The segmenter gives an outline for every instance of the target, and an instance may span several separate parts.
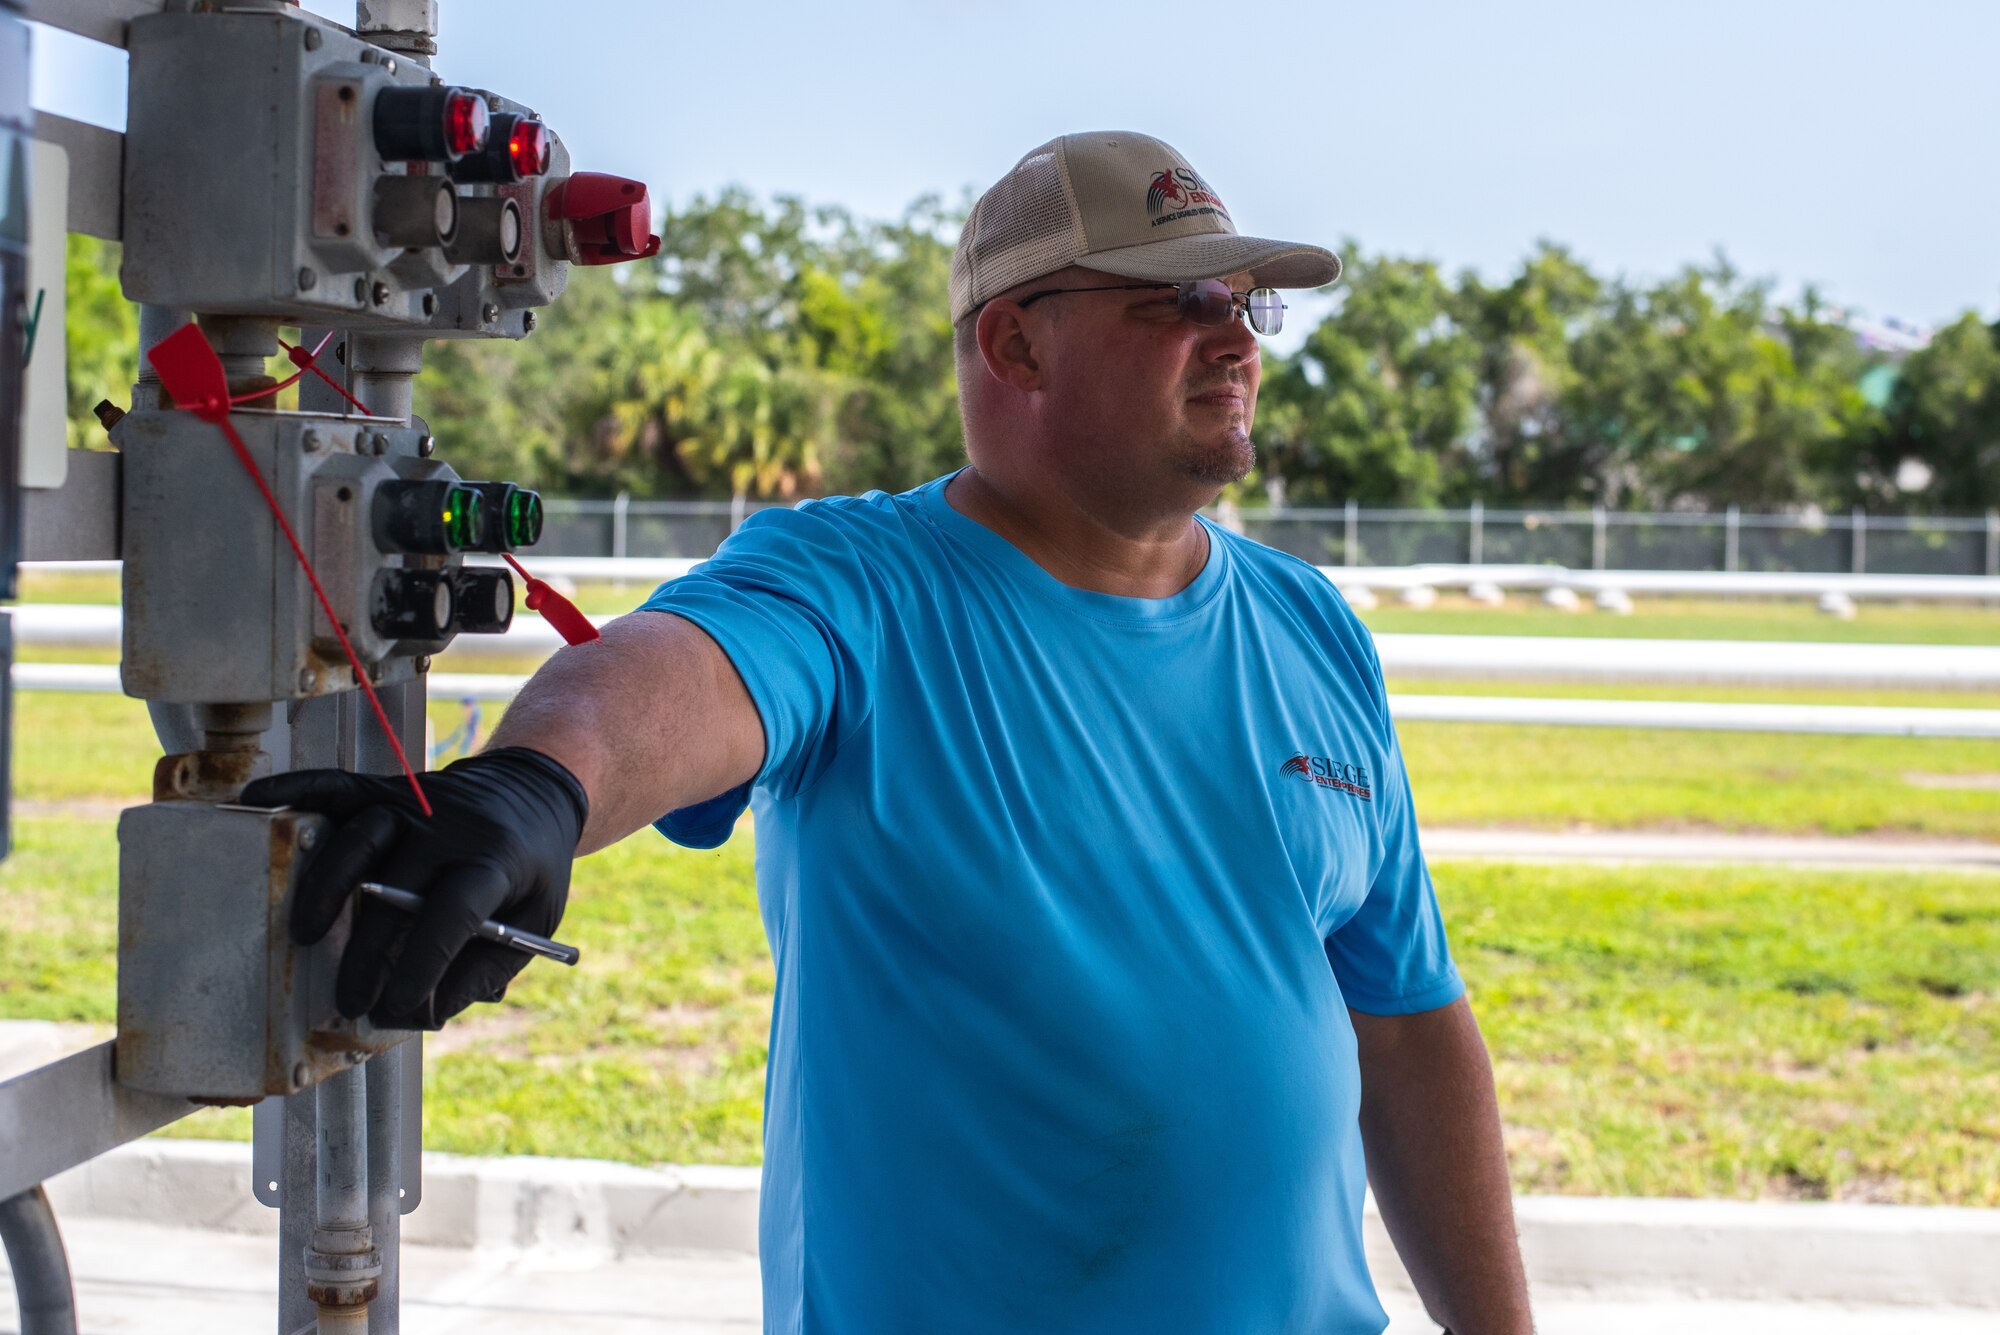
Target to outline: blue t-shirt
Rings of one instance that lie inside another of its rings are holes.
[[[906,494],[839,498],[757,513],[708,561],[646,601],[703,627],[735,663],[763,720],[767,755],[752,785],[661,819],[662,833],[696,848],[720,844],[747,802],[755,810],[758,893],[777,972],[767,1086],[761,1239],[766,1331],[798,1335],[1378,1332],[1387,1324],[1364,1265],[1357,1064],[1348,1007],[1375,1015],[1430,1011],[1461,995],[1419,843],[1406,779],[1370,637],[1313,567],[1211,525],[1206,568],[1182,593],[1152,601],[1066,587],[999,535],[951,508],[942,478]]]

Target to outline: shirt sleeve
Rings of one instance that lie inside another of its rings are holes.
[[[1433,883],[1422,851],[1406,767],[1389,713],[1379,663],[1367,631],[1348,613],[1349,625],[1362,644],[1387,744],[1378,789],[1383,856],[1360,908],[1325,941],[1327,955],[1348,1006],[1363,1013],[1382,1015],[1414,1014],[1442,1007],[1457,999],[1465,990],[1450,953]]]
[[[725,840],[756,786],[786,797],[808,788],[870,711],[881,624],[873,579],[837,509],[811,502],[799,508],[757,511],[707,560],[685,576],[662,585],[640,609],[673,613],[695,624],[714,639],[735,666],[759,714],[766,740],[760,772],[739,788],[661,817],[654,825],[671,840],[693,847],[713,847]]]

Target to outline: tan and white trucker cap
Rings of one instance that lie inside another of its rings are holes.
[[[1121,130],[1064,135],[1029,152],[975,203],[954,251],[950,279],[951,316],[954,323],[993,296],[1031,279],[1077,264],[1120,276],[1174,283],[1249,271],[1256,286],[1307,288],[1333,283],[1342,271],[1339,257],[1319,246],[1241,236],[1217,192],[1170,146],[1150,136]]]

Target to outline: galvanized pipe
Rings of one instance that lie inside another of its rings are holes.
[[[0,1202],[0,1237],[10,1264],[19,1305],[21,1335],[77,1335],[73,1287],[63,1243],[45,1189],[38,1185]]]
[[[365,1069],[356,1065],[326,1079],[316,1087],[317,1157],[315,1225],[305,1257],[304,1272],[308,1294],[317,1308],[320,1335],[367,1335],[370,1302],[375,1298],[383,1266],[369,1222],[368,1119]]]
[[[346,344],[347,364],[351,373],[350,391],[374,416],[408,420],[412,412],[414,378],[422,370],[424,347],[423,338],[398,335],[379,335],[350,332]]]
[[[139,356],[137,380],[133,387],[132,406],[133,411],[157,410],[163,406],[163,390],[157,374],[145,356],[148,351],[169,335],[193,319],[192,313],[184,309],[142,304],[138,309]]]

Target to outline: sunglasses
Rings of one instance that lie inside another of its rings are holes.
[[[1281,332],[1285,307],[1276,288],[1258,287],[1242,293],[1234,292],[1222,279],[1205,279],[1178,283],[1141,283],[1110,286],[1040,290],[1021,299],[1015,304],[1024,308],[1046,297],[1071,293],[1147,290],[1173,290],[1180,316],[1192,323],[1204,326],[1225,326],[1240,310],[1253,331],[1261,335],[1273,335]]]

